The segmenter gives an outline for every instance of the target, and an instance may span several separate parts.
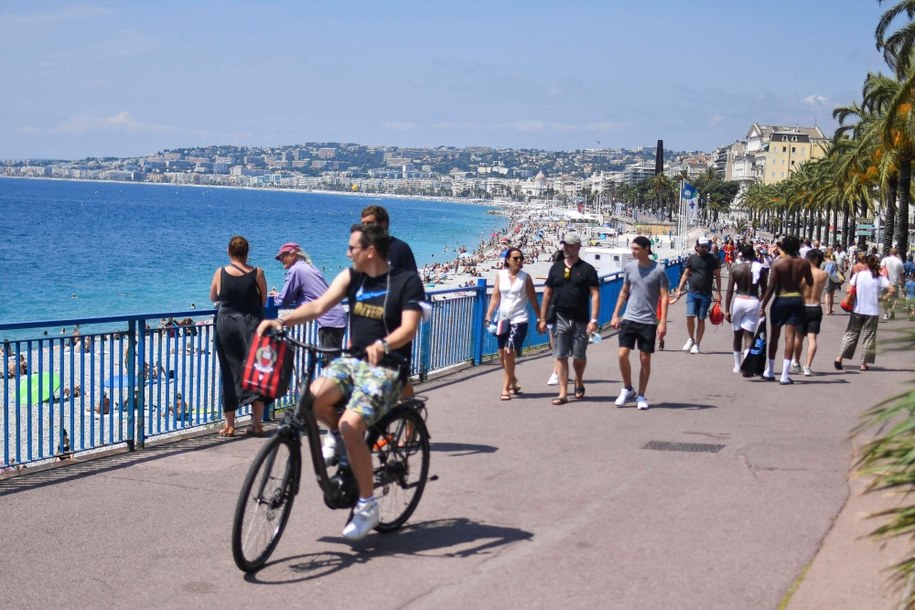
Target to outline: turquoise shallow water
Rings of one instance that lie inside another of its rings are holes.
[[[476,247],[480,241],[506,226],[506,218],[487,214],[487,207],[459,203],[300,192],[50,180],[0,179],[0,323],[188,310],[193,303],[199,309],[209,307],[208,292],[213,270],[226,262],[225,250],[232,234],[243,234],[251,244],[250,263],[265,268],[268,287],[282,287],[283,267],[272,256],[285,241],[300,242],[329,280],[349,264],[345,254],[350,224],[358,222],[361,209],[370,203],[384,206],[390,213],[392,233],[411,244],[419,264],[454,259],[457,246]]]

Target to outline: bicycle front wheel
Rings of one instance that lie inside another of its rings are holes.
[[[293,504],[296,482],[300,476],[301,463],[298,449],[292,439],[276,435],[258,452],[245,478],[236,507],[232,530],[232,552],[236,565],[242,570],[249,573],[262,567],[277,545],[285,527]]]
[[[369,429],[367,440],[372,456],[374,484],[374,494],[380,507],[381,520],[375,529],[380,532],[392,531],[401,527],[414,512],[422,496],[428,475],[430,448],[428,430],[419,413],[412,408],[395,408]]]

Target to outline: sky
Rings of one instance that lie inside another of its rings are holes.
[[[544,150],[652,146],[661,138],[669,150],[709,150],[744,138],[752,123],[819,126],[830,136],[835,128],[831,109],[858,100],[868,71],[888,71],[873,41],[879,15],[896,1],[858,0],[569,0],[547,1],[301,1],[133,0],[126,2],[3,0],[0,13],[0,159],[69,159],[140,156],[181,147],[217,145],[277,146],[315,142],[352,142],[367,145],[537,148]]]

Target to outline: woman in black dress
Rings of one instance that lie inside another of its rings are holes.
[[[218,303],[216,322],[215,346],[221,370],[222,382],[223,411],[226,419],[226,426],[219,432],[220,436],[231,437],[235,435],[235,410],[241,406],[252,404],[252,424],[248,429],[247,434],[263,436],[262,422],[265,402],[262,397],[241,388],[244,365],[252,334],[263,317],[267,294],[264,270],[247,265],[249,244],[243,236],[235,236],[230,239],[227,253],[231,263],[217,269],[213,276],[210,289],[210,300]]]

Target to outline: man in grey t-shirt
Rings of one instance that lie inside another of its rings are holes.
[[[612,327],[619,330],[619,363],[624,386],[615,402],[616,406],[621,407],[634,399],[638,410],[646,410],[650,407],[645,397],[650,373],[651,354],[655,351],[655,339],[663,339],[666,334],[669,283],[666,273],[657,262],[651,260],[651,244],[649,239],[638,235],[630,244],[632,255],[636,260],[627,264],[623,272],[623,284],[611,322]],[[632,386],[631,380],[630,351],[637,346],[640,352],[640,371],[638,393]],[[626,311],[621,320],[620,311],[626,303]],[[658,319],[657,308],[660,301],[660,319]]]

